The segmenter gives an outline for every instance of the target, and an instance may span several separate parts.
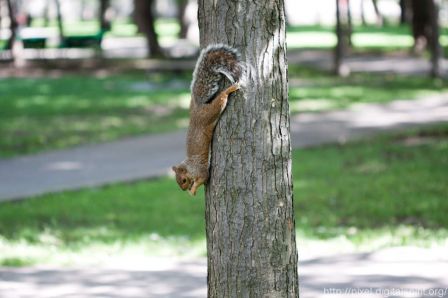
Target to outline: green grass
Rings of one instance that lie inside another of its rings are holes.
[[[353,104],[362,103],[384,103],[399,99],[413,99],[417,97],[448,91],[448,82],[443,80],[433,80],[425,77],[407,76],[403,76],[391,74],[376,74],[354,73],[348,78],[338,78],[328,73],[303,68],[293,65],[289,67],[289,89],[290,105],[292,113],[299,112],[319,111],[337,108],[346,108]]]
[[[132,73],[113,75],[103,78],[86,75],[65,75],[54,78],[0,78],[0,158],[52,149],[64,148],[76,145],[114,140],[118,138],[146,133],[160,133],[184,127],[188,124],[189,84],[192,74],[155,74]],[[420,96],[448,90],[448,82],[416,77],[405,77],[390,75],[355,74],[349,78],[337,78],[324,72],[293,66],[289,67],[291,112],[321,111],[336,108],[345,108],[355,103],[366,102],[386,102],[397,99],[410,99]]]
[[[354,245],[373,247],[410,244],[429,245],[433,243],[446,243],[448,236],[448,186],[446,179],[448,172],[448,125],[445,124],[396,135],[386,136],[343,145],[331,145],[310,149],[293,150],[293,171],[296,221],[300,239],[343,239]],[[23,262],[49,262],[60,255],[77,255],[79,259],[94,255],[116,252],[126,247],[148,254],[178,255],[189,254],[192,250],[199,254],[204,254],[204,198],[202,192],[195,199],[180,191],[172,178],[162,178],[154,180],[46,195],[25,201],[0,204],[0,249],[4,252],[0,257],[0,264],[7,265],[26,258]]]
[[[371,26],[355,25],[353,29],[352,39],[354,51],[372,51],[372,50],[385,52],[408,49],[412,47],[413,43],[413,39],[409,26],[402,26],[388,25],[381,27]],[[287,38],[288,48],[330,49],[335,47],[337,41],[334,27],[328,26],[290,26],[287,30]],[[442,28],[440,41],[443,47],[448,46],[448,28]]]
[[[120,137],[142,133],[158,133],[183,127],[188,118],[187,110],[189,97],[187,80],[177,79],[167,82],[165,76],[136,74],[130,74],[99,78],[76,75],[57,78],[6,78],[0,80],[0,150],[0,156],[9,156],[17,154],[30,153],[47,149],[62,148],[79,144],[112,140]],[[180,87],[169,85],[177,82]]]

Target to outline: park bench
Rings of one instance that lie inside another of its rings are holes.
[[[101,44],[103,37],[104,33],[105,32],[101,31],[99,33],[92,35],[83,35],[67,36],[63,38],[61,43],[60,48],[68,49],[69,48],[92,48],[101,49]]]
[[[43,37],[31,37],[29,38],[22,38],[23,48],[28,49],[43,49],[47,46],[46,45],[47,38]]]

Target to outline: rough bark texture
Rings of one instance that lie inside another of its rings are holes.
[[[206,223],[208,262],[208,297],[298,297],[297,255],[295,237],[291,167],[291,155],[287,85],[287,69],[285,41],[285,14],[283,0],[235,1],[219,1],[199,0],[199,22],[201,46],[219,42],[228,44],[240,50],[243,60],[248,63],[251,75],[243,89],[229,98],[229,103],[216,128],[213,140],[209,182],[206,188]]]

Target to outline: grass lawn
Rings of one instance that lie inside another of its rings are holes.
[[[188,120],[187,108],[189,100],[188,83],[186,79],[172,78],[169,82],[157,75],[146,76],[142,74],[134,75],[129,74],[102,78],[97,78],[86,76],[65,76],[58,78],[0,78],[0,156],[8,156],[39,151],[46,149],[62,148],[79,144],[111,140],[120,137],[142,133],[159,133],[185,126]]]
[[[411,48],[413,44],[412,34],[409,26],[405,26],[387,25],[383,27],[378,27],[371,25],[366,26],[362,25],[355,25],[353,29],[352,40],[355,51],[380,51],[384,52],[407,49]],[[287,28],[287,40],[288,48],[300,48],[323,49],[329,49],[335,47],[337,41],[334,27],[328,26],[317,26],[291,26]],[[448,46],[448,27],[443,27],[440,36],[440,41],[443,47]]]
[[[413,99],[417,97],[448,91],[448,82],[443,80],[434,80],[424,77],[405,76],[390,74],[376,74],[354,73],[348,78],[339,78],[325,72],[309,69],[305,69],[291,64],[288,71],[289,77],[289,87],[290,107],[292,113],[303,112],[320,111],[338,108],[346,108],[353,104],[360,103],[384,103],[399,99]]]
[[[33,153],[49,149],[64,148],[75,145],[113,140],[121,137],[147,133],[159,133],[184,127],[188,124],[189,84],[192,74],[155,74],[132,73],[112,75],[104,78],[83,75],[66,75],[56,78],[0,78],[0,157],[8,157],[20,154]],[[448,90],[448,82],[431,80],[426,78],[359,74],[355,74],[349,78],[337,78],[323,72],[291,66],[289,70],[291,112],[318,111],[335,108],[344,108],[354,103],[365,102],[385,102],[396,99],[410,99],[422,95]]]
[[[408,244],[431,245],[435,243],[448,246],[448,185],[445,180],[448,175],[448,125],[446,124],[400,134],[380,137],[343,145],[329,145],[311,149],[294,150],[293,155],[293,169],[296,221],[300,241],[307,239],[343,239],[354,245],[373,247]],[[73,263],[93,256],[103,256],[117,252],[140,251],[144,254],[167,255],[204,254],[204,201],[202,190],[197,198],[192,198],[180,191],[172,178],[161,179],[46,195],[35,199],[1,204],[0,213],[0,264],[12,266],[50,262],[70,262],[70,258],[76,258]]]

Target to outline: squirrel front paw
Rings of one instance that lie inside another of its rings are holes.
[[[241,86],[239,82],[236,83],[228,87],[225,91],[226,94],[228,95],[240,89]]]
[[[198,188],[205,183],[205,179],[199,178],[195,180],[192,186],[189,190],[189,192],[191,195],[195,196]]]

